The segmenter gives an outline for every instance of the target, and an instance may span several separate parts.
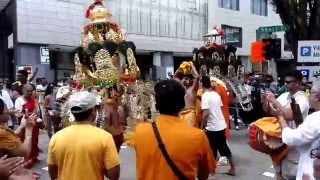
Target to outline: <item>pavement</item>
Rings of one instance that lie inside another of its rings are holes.
[[[218,166],[216,171],[216,175],[210,177],[209,179],[222,180],[259,180],[270,180],[274,179],[274,172],[272,168],[272,163],[268,155],[263,154],[253,150],[249,147],[247,139],[247,132],[245,127],[240,127],[240,131],[232,130],[231,131],[232,138],[230,142],[230,147],[233,154],[234,159],[236,166],[236,176],[232,177],[224,174],[228,171],[229,166]],[[135,156],[134,149],[124,146],[123,146],[120,152],[121,164],[121,180],[136,180],[135,171]],[[39,146],[43,152],[39,155],[40,162],[34,166],[34,170],[41,173],[41,180],[50,180],[47,169],[46,161],[47,151],[48,144],[49,140],[45,132],[42,132],[40,136],[39,142]]]

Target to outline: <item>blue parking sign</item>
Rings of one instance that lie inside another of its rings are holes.
[[[311,56],[312,51],[312,47],[310,46],[302,46],[301,49],[300,54],[301,52],[301,56]]]
[[[309,78],[310,70],[308,69],[302,69],[298,70],[300,71],[303,77]]]

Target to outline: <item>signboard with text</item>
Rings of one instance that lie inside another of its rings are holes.
[[[41,64],[48,64],[50,63],[49,52],[49,48],[45,46],[41,46],[40,49],[40,60]]]
[[[316,63],[320,63],[320,41],[299,41],[298,44],[298,57],[297,62],[302,63],[311,62]]]
[[[290,30],[290,26],[286,25],[282,26],[284,25],[279,25],[281,26],[268,26],[260,27],[258,28],[258,32],[263,33],[271,33],[275,32],[288,31]]]
[[[297,66],[297,70],[299,70],[305,78],[306,76],[308,80],[310,82],[311,82],[315,81],[317,78],[317,76],[320,76],[320,66]]]

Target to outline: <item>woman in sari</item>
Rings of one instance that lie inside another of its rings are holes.
[[[28,115],[33,113],[37,114],[37,102],[35,98],[33,96],[33,87],[29,84],[27,84],[23,86],[23,95],[18,98],[15,102],[15,110],[17,110],[23,113],[28,116]],[[35,119],[35,125],[33,126],[32,133],[32,141],[31,150],[26,160],[27,162],[27,166],[30,167],[36,162],[38,162],[39,149],[38,146],[39,130],[39,126]],[[23,142],[26,137],[22,136],[20,136],[21,139]]]

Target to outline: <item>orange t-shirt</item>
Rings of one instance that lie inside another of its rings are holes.
[[[216,165],[208,140],[204,132],[201,130],[190,126],[177,117],[165,115],[159,115],[156,120],[160,135],[163,142],[170,157],[178,168],[184,175],[188,179],[195,179],[200,171],[203,176],[209,175],[215,169]],[[134,143],[136,154],[136,160],[137,180],[173,180],[178,179],[173,172],[167,163],[159,147],[152,128],[151,123],[141,123],[136,128],[136,133],[134,139]]]
[[[226,122],[227,128],[225,129],[225,133],[227,140],[230,140],[231,137],[230,132],[230,118],[229,101],[229,96],[227,90],[222,86],[217,84],[215,87],[215,91],[220,95],[222,102],[223,106],[222,109],[224,117]]]

